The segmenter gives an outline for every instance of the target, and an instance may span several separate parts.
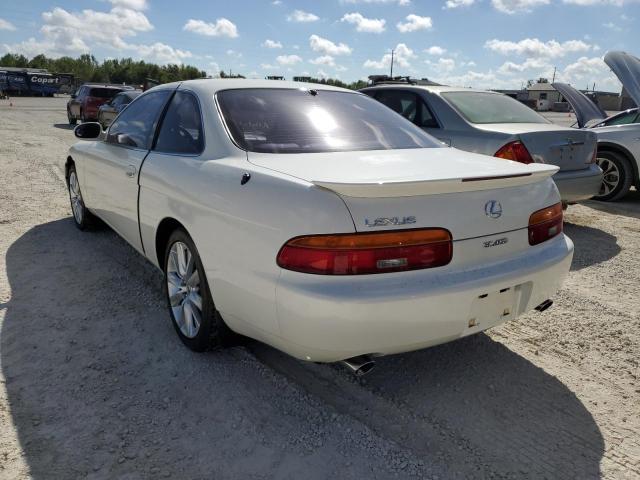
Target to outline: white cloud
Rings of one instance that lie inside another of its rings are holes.
[[[441,74],[448,73],[455,69],[456,65],[454,59],[448,58],[439,58],[437,62],[433,62],[429,60],[426,60],[425,63],[433,70]]]
[[[309,41],[311,49],[317,52],[327,55],[347,55],[351,53],[352,49],[347,45],[343,43],[339,43],[337,44],[327,39],[314,34],[309,37]]]
[[[399,43],[394,50],[394,65],[396,65],[405,68],[409,68],[410,64],[409,60],[415,58],[416,56],[413,50],[408,47],[403,43]],[[388,69],[391,63],[391,53],[387,53],[378,61],[367,59],[363,65],[366,68],[379,69],[377,70]]]
[[[520,64],[509,61],[505,62],[502,66],[499,67],[498,72],[504,74],[515,74],[533,70],[545,75],[553,68],[546,60],[535,58],[529,58]]]
[[[341,3],[352,4],[396,4],[400,6],[407,6],[411,4],[411,0],[341,0]]]
[[[273,5],[277,6],[282,5],[282,1],[280,0],[273,0],[272,2],[272,6]]]
[[[447,50],[439,46],[434,45],[424,50],[424,52],[430,55],[439,56],[445,54]]]
[[[495,9],[506,14],[513,14],[521,12],[529,12],[534,8],[543,5],[548,5],[551,0],[492,0],[492,4]]]
[[[229,56],[233,56],[237,58],[242,58],[243,56],[244,55],[240,52],[236,51],[232,49],[228,49],[225,53]]]
[[[109,0],[113,5],[133,10],[144,10],[148,8],[147,0]]]
[[[306,12],[302,10],[295,10],[287,16],[287,20],[291,22],[304,23],[314,22],[320,19],[318,16],[312,13]]]
[[[494,39],[490,40],[485,43],[485,48],[492,50],[503,55],[515,54],[530,57],[546,57],[553,58],[562,57],[570,53],[583,52],[590,50],[592,46],[580,40],[569,40],[561,43],[555,40],[543,42],[536,38],[527,38],[517,42],[505,41]]]
[[[443,8],[444,9],[452,9],[462,7],[466,7],[471,5],[475,3],[475,0],[447,0]]]
[[[620,32],[622,31],[622,28],[616,24],[610,21],[606,23],[603,23],[603,27],[607,28],[613,31]]]
[[[216,62],[211,62],[209,63],[209,67],[207,70],[207,75],[214,78],[218,78],[220,73],[221,69],[218,63]]]
[[[385,26],[386,20],[382,19],[373,19],[365,17],[359,13],[355,12],[356,13],[349,13],[344,15],[341,20],[343,22],[347,22],[356,25],[356,31],[361,32],[377,33],[381,33],[385,31]]]
[[[317,65],[335,66],[335,61],[334,57],[327,55],[323,55],[325,56],[320,56],[314,59],[309,61],[309,63]]]
[[[566,66],[563,71],[565,75],[575,80],[580,80],[585,78],[590,79],[595,76],[608,72],[608,68],[601,57],[596,57],[591,58],[585,57],[580,57],[577,61]]]
[[[135,50],[142,57],[149,60],[164,64],[172,63],[173,64],[181,64],[184,60],[193,56],[191,52],[186,50],[177,49],[160,42],[149,45],[126,45],[125,49]]]
[[[297,55],[283,55],[276,57],[276,61],[281,65],[294,65],[302,61],[301,57]]]
[[[432,19],[429,17],[424,17],[413,14],[406,16],[406,23],[398,22],[396,26],[398,30],[403,33],[412,32],[420,30],[431,29],[432,25]]]
[[[232,22],[225,18],[219,18],[213,23],[195,19],[189,19],[187,23],[184,25],[183,30],[206,36],[235,38],[238,37],[237,26]]]
[[[0,19],[0,30],[5,30],[14,31],[17,29],[16,28],[13,24],[8,21],[1,18]]]
[[[278,49],[282,48],[282,43],[278,41],[267,39],[262,44],[263,47],[273,49]]]

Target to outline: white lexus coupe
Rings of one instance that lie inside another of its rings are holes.
[[[381,103],[363,94],[329,86],[278,81],[202,79],[158,86],[136,98],[104,132],[96,122],[79,125],[74,134],[84,140],[71,147],[65,164],[74,222],[85,230],[97,216],[164,272],[169,313],[180,338],[188,347],[198,351],[223,346],[234,332],[257,339],[296,357],[317,362],[347,361],[358,374],[370,369],[372,357],[428,347],[480,332],[532,309],[546,309],[570,268],[574,245],[564,234],[560,197],[551,177],[559,168],[542,164],[526,164],[450,149]]]

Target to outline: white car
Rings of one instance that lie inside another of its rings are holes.
[[[104,133],[96,123],[77,126],[75,136],[87,140],[71,147],[65,167],[75,223],[84,230],[97,215],[165,273],[169,311],[180,340],[196,351],[224,345],[231,331],[262,341],[301,359],[325,363],[350,359],[359,374],[369,369],[372,357],[423,348],[480,332],[536,307],[547,308],[570,268],[574,244],[563,233],[561,200],[551,177],[559,168],[541,164],[526,165],[449,148],[380,103],[363,94],[326,86],[279,81],[227,80],[192,80],[155,87],[134,100]]]

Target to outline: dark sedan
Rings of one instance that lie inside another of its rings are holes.
[[[101,105],[98,111],[98,116],[97,118],[103,129],[106,129],[121,111],[138,96],[143,92],[140,91],[125,91],[117,94],[107,103]]]

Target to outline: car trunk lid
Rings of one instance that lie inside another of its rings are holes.
[[[595,120],[602,120],[607,118],[607,114],[584,94],[568,84],[562,83],[553,83],[552,86],[566,99],[573,109],[576,115],[578,125],[581,129],[589,122]]]
[[[592,161],[597,142],[596,133],[550,124],[485,124],[475,126],[485,130],[511,134],[523,143],[535,162],[559,166],[561,171],[586,169]]]
[[[611,68],[635,103],[640,107],[640,59],[625,52],[619,51],[611,51],[606,54],[604,58],[605,63]]]
[[[286,155],[249,153],[249,159],[252,163],[303,179],[317,186],[334,192],[342,198],[351,213],[356,231],[367,232],[413,228],[444,228],[450,231],[454,241],[499,234],[527,228],[530,214],[559,201],[557,190],[549,177],[557,171],[557,167],[537,164],[527,165],[447,148],[384,151],[346,152],[323,154],[290,154]]]

